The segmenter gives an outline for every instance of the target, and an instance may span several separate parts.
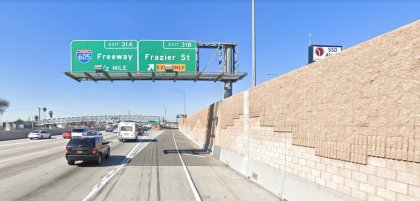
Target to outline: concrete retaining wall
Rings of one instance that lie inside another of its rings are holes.
[[[180,130],[206,150],[212,151],[216,157],[244,175],[254,180],[280,197],[292,200],[420,200],[420,29],[420,20],[375,38],[318,62],[311,64],[224,100],[211,105],[191,115],[181,123]]]
[[[0,131],[0,141],[6,140],[10,140],[27,138],[28,134],[33,130],[30,129],[24,129],[20,130],[4,131]],[[64,129],[54,129],[50,130],[45,130],[49,132],[53,135],[60,135],[63,133]]]

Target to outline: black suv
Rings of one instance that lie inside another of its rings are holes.
[[[74,165],[76,161],[82,160],[83,162],[88,161],[94,161],[98,165],[100,165],[103,157],[109,158],[110,152],[109,142],[104,141],[103,136],[86,136],[82,137],[77,137],[70,140],[66,146],[65,156],[69,165]]]

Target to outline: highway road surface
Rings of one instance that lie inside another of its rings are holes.
[[[78,163],[72,166],[68,165],[64,157],[64,150],[68,140],[56,135],[52,139],[38,140],[21,139],[0,142],[0,200],[4,201],[13,200],[104,200],[169,200],[262,200],[267,201],[280,199],[276,196],[248,180],[202,150],[177,130],[173,129],[160,131],[150,130],[136,142],[119,143],[114,133],[103,133],[104,138],[110,142],[111,152],[111,157],[98,166],[92,164]]]

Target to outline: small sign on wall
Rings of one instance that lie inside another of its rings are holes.
[[[335,54],[342,51],[342,46],[330,45],[313,45],[309,46],[309,58],[308,63],[314,63],[312,62],[318,61],[327,57]]]

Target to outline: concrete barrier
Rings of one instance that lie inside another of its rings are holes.
[[[33,130],[31,129],[18,129],[20,130],[4,131],[0,131],[0,141],[9,140],[22,139],[27,138],[28,134]],[[53,136],[56,135],[61,135],[65,129],[50,129],[52,130],[44,129],[39,129],[42,130],[46,130],[46,131],[51,133]]]

